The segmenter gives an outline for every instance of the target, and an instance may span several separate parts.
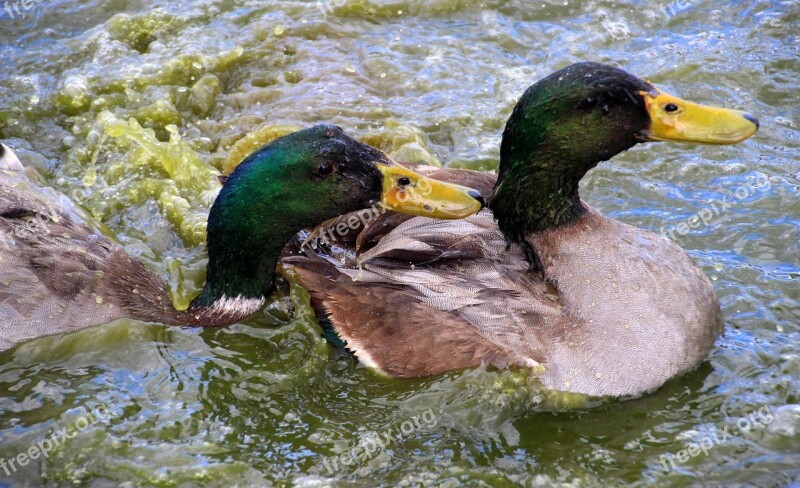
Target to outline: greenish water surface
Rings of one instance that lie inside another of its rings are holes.
[[[0,355],[0,458],[9,459],[97,411],[96,420],[50,452],[7,476],[0,467],[0,485],[159,486],[540,486],[699,485],[800,486],[800,206],[798,136],[800,93],[800,5],[797,1],[657,2],[579,0],[497,1],[460,0],[406,1],[385,0],[261,1],[42,0],[18,15],[0,14],[0,139],[17,150],[24,164],[38,168],[44,182],[68,194],[168,282],[176,304],[186,303],[203,281],[205,218],[217,188],[213,168],[227,168],[246,147],[242,140],[252,131],[269,135],[320,122],[334,123],[401,160],[485,169],[497,168],[501,130],[519,95],[537,79],[572,62],[590,60],[616,64],[692,101],[750,111],[759,117],[762,130],[750,141],[727,147],[656,144],[640,146],[595,169],[584,180],[583,198],[611,217],[667,235],[690,252],[714,282],[726,319],[726,332],[702,367],[639,399],[590,402],[542,391],[527,372],[474,370],[415,381],[381,378],[324,342],[302,291],[284,286],[264,312],[242,324],[219,330],[182,329],[124,321],[70,335],[33,341]],[[681,225],[725,198],[734,203],[707,224],[680,233]],[[370,459],[344,465],[342,455],[368,452]]]

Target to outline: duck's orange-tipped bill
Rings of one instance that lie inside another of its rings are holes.
[[[398,164],[377,164],[383,175],[382,205],[389,209],[402,213],[441,219],[457,219],[469,216],[479,211],[483,206],[483,199],[478,191],[467,187],[434,180],[418,174]]]
[[[642,92],[651,121],[649,129],[640,133],[644,141],[674,141],[713,144],[732,144],[740,142],[752,136],[759,128],[758,119],[743,111],[706,106],[686,101],[656,90],[651,92]]]

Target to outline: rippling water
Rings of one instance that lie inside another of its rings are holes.
[[[6,475],[0,466],[0,484],[214,486],[257,484],[435,486],[511,486],[730,483],[783,487],[800,480],[800,167],[798,163],[800,6],[796,0],[711,2],[559,1],[389,0],[255,1],[43,0],[15,17],[0,15],[0,139],[18,150],[24,163],[38,168],[45,182],[70,195],[169,282],[175,303],[185,303],[203,282],[205,217],[216,188],[209,168],[226,168],[246,149],[238,142],[251,131],[274,135],[322,121],[333,123],[400,159],[485,169],[497,168],[501,129],[519,95],[540,76],[582,59],[618,65],[690,100],[746,110],[759,116],[763,127],[752,140],[730,147],[654,144],[638,147],[593,170],[584,181],[583,197],[611,217],[668,235],[692,253],[713,280],[726,316],[726,331],[706,364],[643,398],[594,404],[541,391],[526,373],[472,371],[415,381],[386,380],[368,371],[321,340],[303,291],[284,286],[266,311],[246,323],[221,330],[204,331],[122,322],[66,336],[36,340],[0,356],[0,458],[7,460],[106,406],[104,414],[42,458]],[[726,197],[734,204],[704,225],[680,233],[681,225]],[[370,461],[346,465],[332,459],[355,449],[370,450]],[[712,444],[706,452],[688,453],[695,444]]]

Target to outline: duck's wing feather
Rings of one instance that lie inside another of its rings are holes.
[[[412,377],[429,375],[485,363],[500,367],[510,364],[532,366],[545,360],[548,336],[563,330],[563,312],[556,293],[536,275],[529,272],[522,249],[506,243],[490,212],[486,210],[464,220],[445,221],[387,213],[356,229],[332,246],[300,247],[300,240],[289,246],[281,262],[285,270],[295,273],[304,287],[310,291],[315,308],[329,319],[333,328],[362,362],[392,376]],[[467,183],[460,170],[436,170],[430,172],[447,181]],[[371,241],[371,248],[356,250],[358,241]],[[463,172],[476,184],[474,172]],[[492,185],[483,185],[487,194]]]

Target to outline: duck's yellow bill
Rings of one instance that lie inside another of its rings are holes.
[[[483,199],[478,191],[467,187],[434,180],[418,174],[397,164],[378,164],[383,177],[382,205],[391,210],[407,214],[442,219],[457,219],[469,216],[479,211],[483,206]]]
[[[733,144],[751,137],[759,127],[759,122],[754,116],[742,111],[706,106],[686,101],[656,90],[652,92],[642,92],[651,121],[650,128],[642,133],[642,138],[647,141],[676,141],[712,144]]]

